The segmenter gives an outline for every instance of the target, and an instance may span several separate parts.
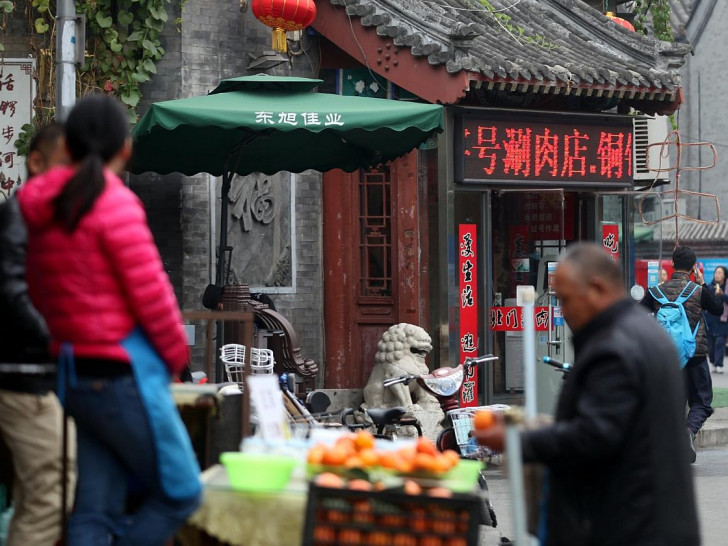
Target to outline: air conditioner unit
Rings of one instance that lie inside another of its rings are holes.
[[[669,181],[669,173],[664,170],[660,172],[648,170],[648,164],[651,169],[665,169],[670,168],[669,147],[648,146],[664,142],[667,138],[669,133],[669,119],[665,116],[654,116],[638,115],[633,120],[634,137],[633,141],[634,179],[637,186],[649,185],[655,182],[661,184]]]

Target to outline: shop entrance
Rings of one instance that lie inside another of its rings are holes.
[[[467,223],[478,219],[482,277],[479,304],[484,311],[481,330],[484,352],[491,352],[500,358],[498,362],[482,374],[480,390],[486,403],[522,403],[524,393],[522,320],[516,305],[516,286],[531,285],[536,288],[537,357],[549,356],[564,361],[573,361],[573,350],[570,340],[571,334],[562,316],[559,302],[549,283],[559,255],[570,243],[577,241],[600,241],[622,266],[626,282],[630,279],[629,238],[628,208],[630,197],[625,194],[538,188],[534,189],[488,189],[480,200],[471,192],[456,194],[455,211],[457,223]],[[539,361],[537,365],[538,412],[552,413],[562,380],[562,375]]]

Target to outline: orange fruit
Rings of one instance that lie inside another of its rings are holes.
[[[452,537],[448,539],[448,546],[467,546],[467,543],[465,538],[461,537]]]
[[[318,444],[310,448],[307,459],[309,464],[321,464],[323,459],[324,454],[326,450],[325,446]]]
[[[361,430],[355,436],[354,440],[356,448],[361,451],[369,449],[373,449],[375,444],[375,438],[370,432]]]
[[[408,461],[413,461],[417,453],[417,449],[416,446],[410,446],[399,449],[397,452],[399,456]]]
[[[391,535],[388,533],[380,531],[375,531],[368,534],[368,543],[372,546],[390,546],[391,540]]]
[[[373,523],[374,520],[370,502],[367,500],[361,500],[359,501],[353,501],[352,504],[353,513],[352,517],[352,521],[360,523]]]
[[[349,514],[345,512],[338,510],[331,509],[327,511],[327,515],[326,520],[332,523],[344,523],[348,522],[349,518]]]
[[[443,542],[440,537],[427,535],[420,538],[417,546],[443,546]]]
[[[396,469],[400,458],[396,453],[392,452],[385,452],[380,455],[379,459],[379,463],[381,467],[387,468]]]
[[[350,490],[368,491],[372,490],[373,486],[369,481],[362,479],[354,479],[349,482],[348,487]]]
[[[417,446],[416,448],[418,453],[424,453],[434,455],[437,453],[437,449],[434,443],[429,439],[425,437],[419,437],[417,441]]]
[[[424,471],[431,472],[435,471],[436,461],[435,463],[435,458],[433,455],[425,453],[419,453],[415,456],[414,463],[414,469]]]
[[[424,532],[428,530],[428,520],[426,512],[423,508],[417,507],[413,507],[410,511],[410,515],[409,519],[411,528],[418,532]],[[418,488],[420,486],[416,484]]]
[[[473,420],[473,425],[476,430],[486,430],[492,427],[496,422],[495,414],[489,410],[478,410],[475,414]]]
[[[449,471],[453,466],[453,465],[449,458],[443,455],[436,455],[434,462],[435,462],[434,471],[437,473],[444,473]]]
[[[361,468],[364,466],[362,461],[360,457],[356,456],[350,456],[345,462],[344,466],[347,468]]]
[[[314,530],[314,541],[317,543],[333,543],[336,538],[336,534],[334,529],[330,527],[326,526],[317,526]]]
[[[362,532],[357,529],[342,529],[338,535],[338,544],[347,545],[360,545],[365,543],[363,539]]]
[[[396,460],[396,464],[395,468],[398,472],[403,474],[407,474],[412,472],[414,468],[413,462],[399,457]]]
[[[384,527],[401,527],[405,525],[406,521],[405,516],[398,514],[386,514],[380,517],[380,525]]]
[[[411,495],[418,495],[422,493],[422,489],[420,485],[416,482],[412,480],[405,480],[403,487],[405,493]]]
[[[417,540],[414,536],[404,533],[399,533],[394,536],[393,546],[417,546]]]
[[[345,436],[337,439],[335,443],[335,447],[345,450],[349,454],[354,454],[357,450],[356,444],[354,438],[351,436]]]
[[[342,478],[330,472],[325,472],[318,475],[314,480],[317,485],[321,487],[340,488],[345,484]]]
[[[359,458],[361,459],[363,467],[369,467],[376,466],[379,461],[379,456],[375,450],[371,449],[364,449],[359,454]]]
[[[343,465],[349,456],[349,452],[344,448],[340,446],[334,446],[334,447],[327,449],[322,458],[322,463],[326,465],[337,466]]]
[[[434,487],[427,491],[428,496],[433,497],[444,498],[448,498],[452,497],[452,491],[444,487]]]
[[[460,456],[456,451],[452,450],[446,450],[441,454],[444,456],[448,458],[451,462],[453,466],[456,466],[460,461]]]

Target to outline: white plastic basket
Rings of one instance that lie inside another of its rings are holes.
[[[511,407],[504,404],[495,404],[493,405],[476,407],[460,408],[449,411],[448,414],[452,421],[456,439],[462,455],[467,456],[474,456],[482,452],[483,449],[471,435],[473,428],[473,417],[478,410],[488,410],[494,413],[501,414]],[[481,453],[487,456],[491,453]]]
[[[274,363],[273,350],[265,349],[251,348],[251,373],[256,374],[273,374]]]

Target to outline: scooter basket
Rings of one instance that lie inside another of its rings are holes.
[[[478,410],[488,410],[494,413],[501,414],[511,407],[503,404],[494,404],[494,405],[475,407],[461,408],[449,411],[448,414],[451,419],[457,443],[462,455],[467,457],[480,456],[486,457],[494,453],[480,446],[470,433],[473,431],[473,417]]]

